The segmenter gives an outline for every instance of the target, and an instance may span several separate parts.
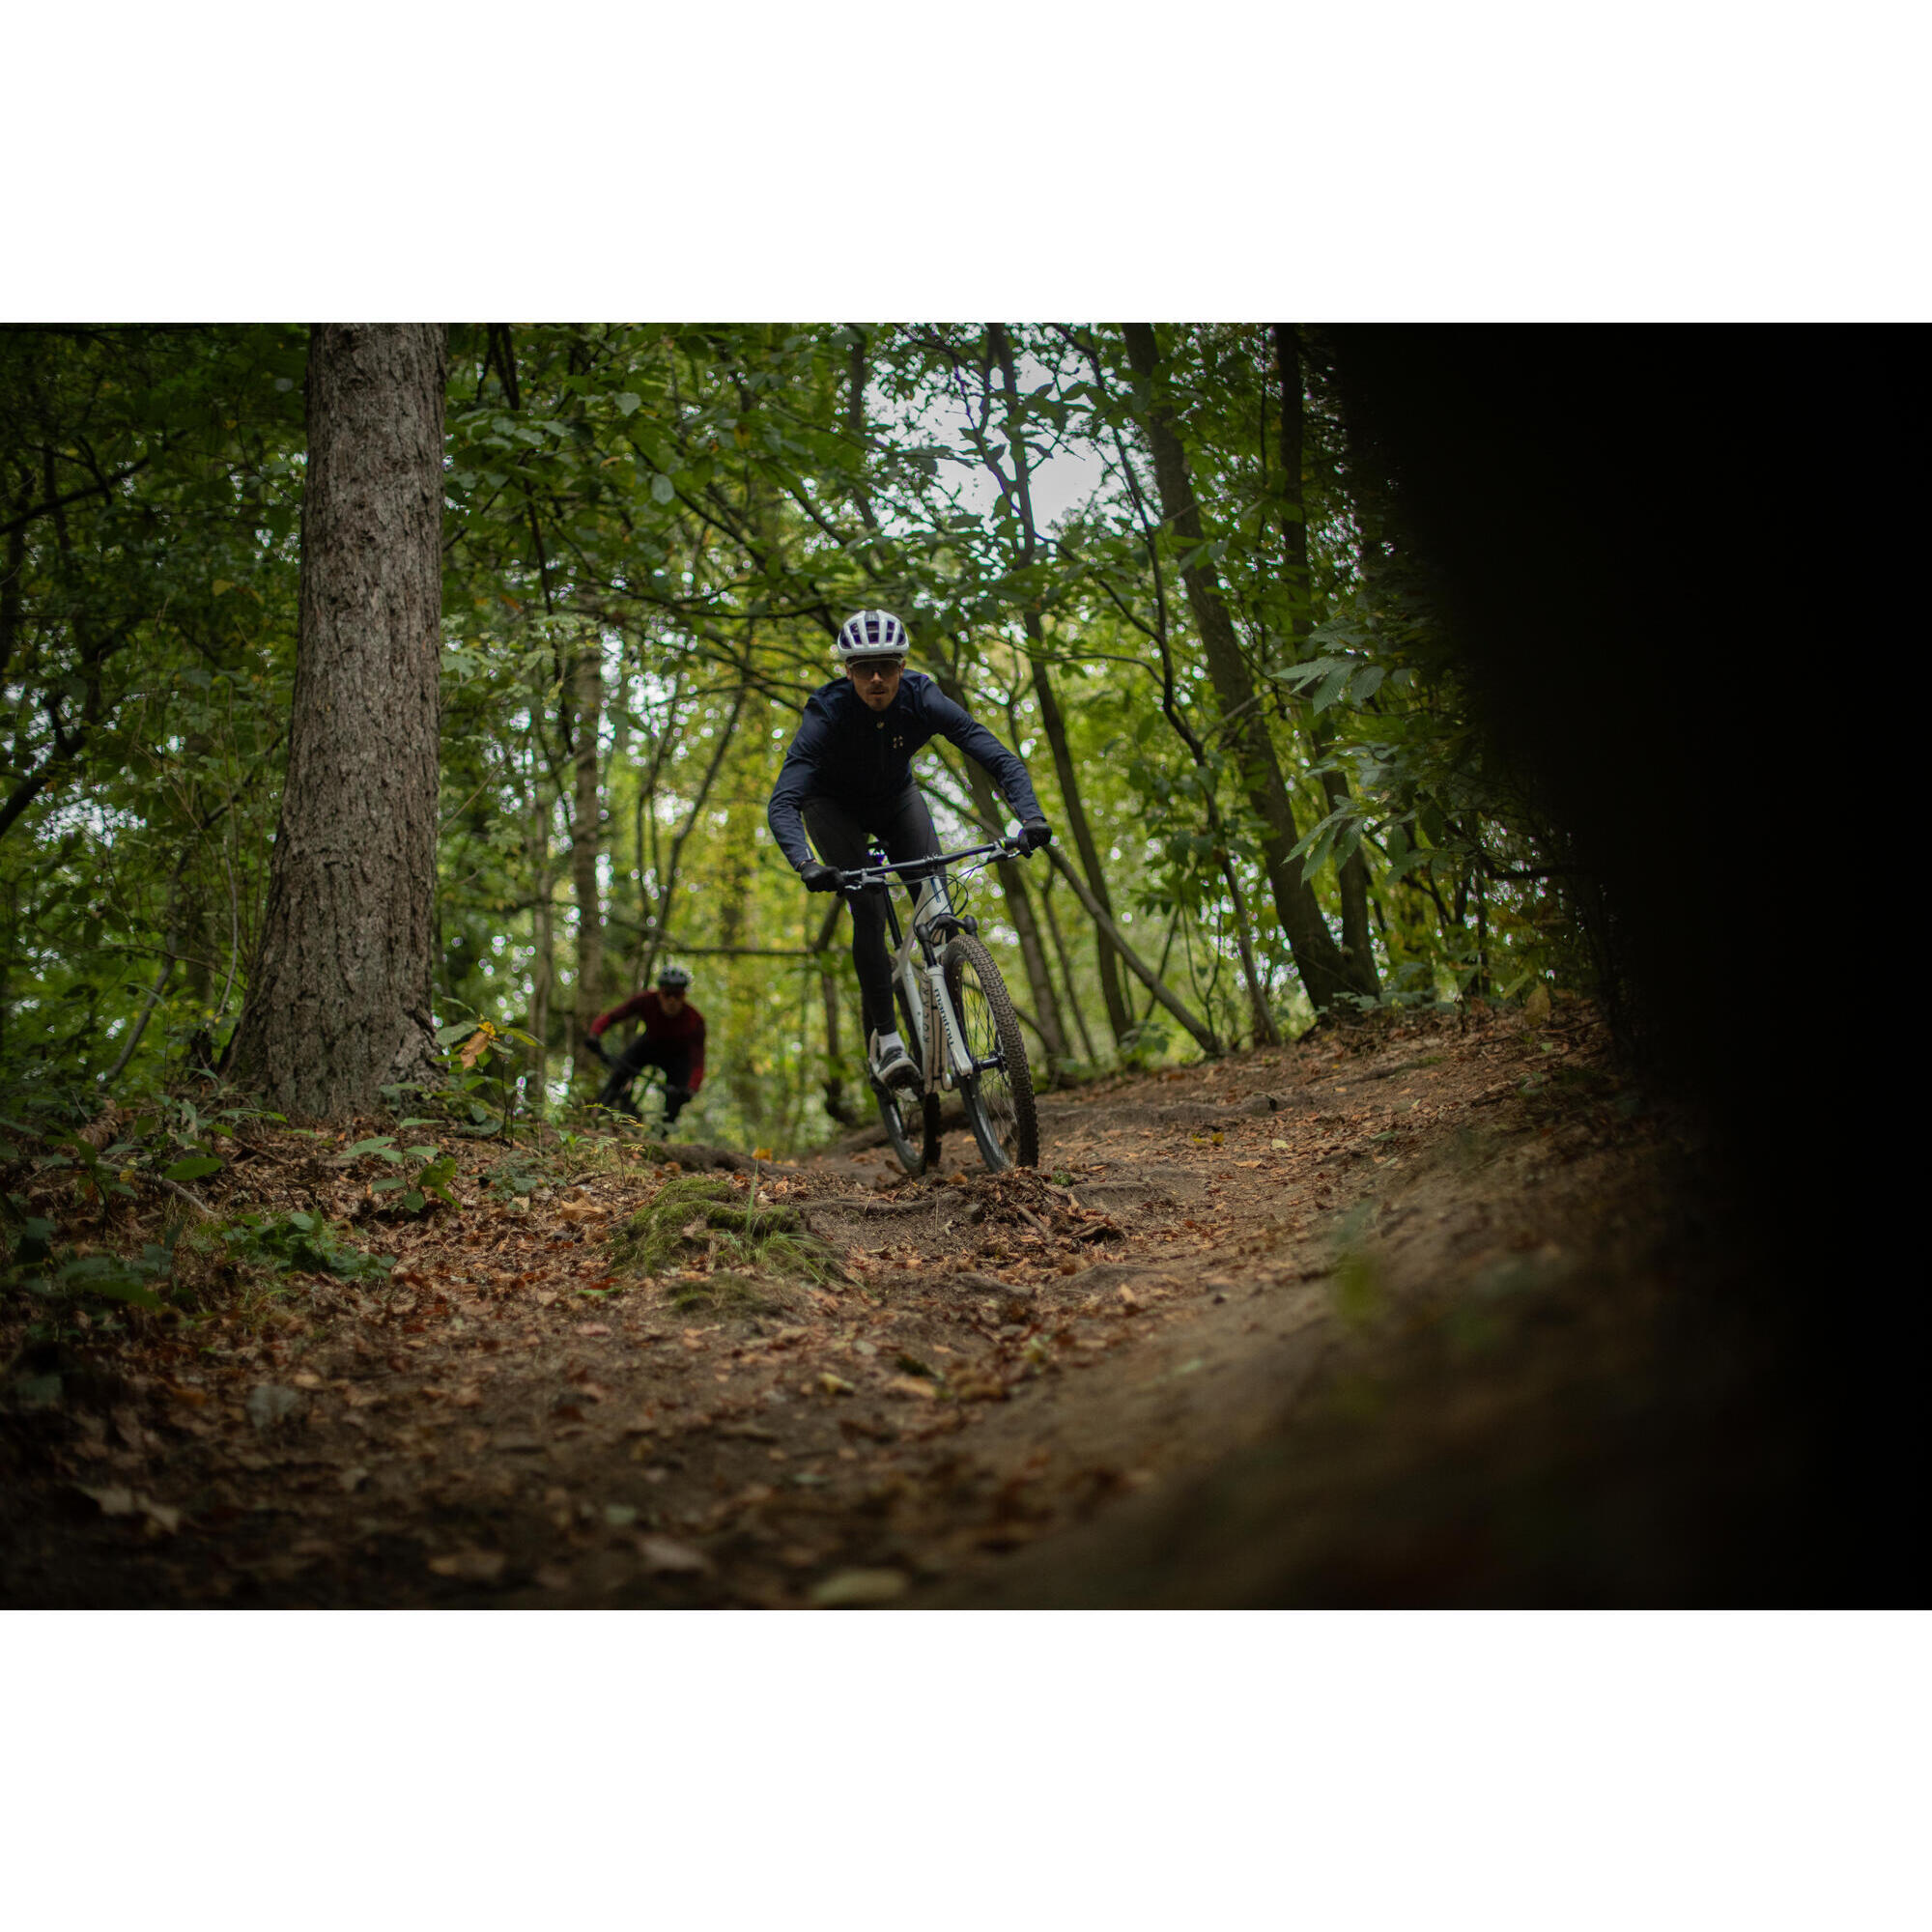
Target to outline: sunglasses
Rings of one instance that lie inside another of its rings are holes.
[[[903,660],[894,657],[853,661],[849,666],[855,677],[886,679],[902,669]]]

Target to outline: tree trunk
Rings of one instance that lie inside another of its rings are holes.
[[[1163,516],[1185,552],[1197,554],[1181,574],[1226,729],[1229,748],[1252,810],[1261,823],[1261,843],[1279,921],[1311,1004],[1320,1011],[1353,988],[1347,962],[1329,931],[1299,862],[1288,856],[1299,838],[1291,802],[1246,661],[1242,655],[1212,565],[1198,556],[1205,541],[1183,449],[1170,404],[1158,390],[1160,360],[1152,326],[1127,324],[1123,329],[1154,467]]]
[[[1072,1059],[1056,991],[1049,976],[1046,957],[1020,862],[1007,859],[995,865],[1009,920],[1016,935],[1039,1024],[1040,1036],[1050,1059],[1058,1065]],[[999,836],[1006,821],[990,776],[972,758],[962,755],[959,761],[980,820],[992,836]],[[964,692],[951,676],[940,676],[941,689],[956,702],[964,703]]]
[[[531,990],[527,1030],[536,1043],[526,1092],[534,1094],[538,1107],[547,1099],[552,1005],[555,981],[555,957],[551,842],[551,804],[542,791],[542,776],[533,757],[531,816],[528,846],[533,875]]]
[[[1281,387],[1281,451],[1284,533],[1293,657],[1299,662],[1313,622],[1312,582],[1308,560],[1305,504],[1303,497],[1303,385],[1298,347],[1291,326],[1276,323],[1273,331]],[[1359,845],[1337,869],[1342,911],[1343,949],[1356,990],[1377,997],[1380,991],[1370,930],[1367,867]],[[1341,773],[1330,771],[1322,775],[1323,791],[1331,812],[1346,803],[1350,792]],[[1311,716],[1310,730],[1319,758],[1325,761],[1333,741],[1332,722]]]
[[[1097,847],[1087,817],[1064,721],[1045,660],[1043,628],[1036,603],[1028,602],[1021,611],[1042,730],[1048,741],[1068,827],[1092,894],[1111,921],[1113,910]],[[1037,559],[1037,534],[1030,492],[1030,466],[1023,430],[1009,428],[1009,444],[1014,467],[1013,485],[1022,538],[1022,564],[1030,571]],[[1121,980],[1116,950],[1104,931],[1095,930],[1098,974],[1103,999],[1117,1044],[1133,1022]],[[1017,377],[1009,337],[1003,324],[989,324],[989,339],[999,365],[1009,411],[1019,403]]]
[[[1047,847],[1048,859],[1066,880],[1095,924],[1112,941],[1128,970],[1145,984],[1152,998],[1174,1016],[1210,1058],[1218,1058],[1223,1049],[1210,1025],[1195,1017],[1152,969],[1149,968],[1102,908],[1074,868],[1056,848]]]
[[[603,705],[602,644],[594,641],[578,655],[574,669],[575,700],[572,877],[578,915],[577,969],[571,1044],[573,1075],[601,1074],[599,1065],[584,1049],[589,1028],[603,1009],[603,923],[598,864],[602,843],[602,802],[598,754]]]
[[[1052,890],[1053,877],[1050,869],[1042,881],[1040,896],[1041,911],[1057,956],[1065,989],[1065,1007],[1071,1012],[1089,1068],[1098,1067],[1099,1060],[1080,1001],[1069,952],[1053,908]]]
[[[291,1119],[333,1119],[376,1104],[383,1085],[439,1078],[431,1002],[439,763],[442,459],[446,329],[441,326],[318,326],[311,334],[306,391],[308,455],[302,512],[298,658],[286,781],[272,860],[268,908],[234,1058],[241,1076]]]

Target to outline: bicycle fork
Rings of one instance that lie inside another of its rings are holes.
[[[932,919],[950,917],[951,906],[943,886],[935,879],[917,896],[911,927],[900,949],[896,967],[908,1009],[920,1030],[919,1056],[925,1092],[933,1092],[944,1086],[958,1087],[977,1070],[944,983],[944,969],[937,950],[931,943],[929,925]]]

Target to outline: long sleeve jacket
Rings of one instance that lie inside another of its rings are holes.
[[[611,1026],[633,1019],[639,1020],[644,1040],[651,1046],[684,1045],[692,1056],[687,1087],[694,1095],[701,1086],[705,1070],[706,1021],[696,1008],[686,1000],[676,1017],[666,1014],[656,989],[647,988],[592,1021],[587,1031],[595,1038]]]
[[[846,677],[829,682],[811,696],[782,766],[768,807],[768,821],[776,841],[793,867],[801,869],[812,860],[801,810],[808,798],[826,797],[863,814],[870,807],[887,808],[914,782],[910,759],[935,736],[943,736],[988,771],[1014,813],[1023,821],[1043,816],[1024,763],[923,672],[906,671],[892,705],[881,714],[870,711]]]

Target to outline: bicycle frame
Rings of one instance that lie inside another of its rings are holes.
[[[954,913],[945,874],[947,866],[969,860],[1022,856],[1018,841],[1005,840],[907,862],[890,862],[881,851],[871,853],[872,865],[841,873],[842,891],[884,890],[894,977],[903,992],[915,1034],[914,1055],[925,1093],[956,1088],[981,1070],[967,1047],[958,1016],[946,993],[941,956],[946,943],[955,932],[978,934],[978,921]],[[903,934],[890,890],[895,878],[914,890],[914,915]]]

